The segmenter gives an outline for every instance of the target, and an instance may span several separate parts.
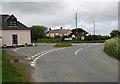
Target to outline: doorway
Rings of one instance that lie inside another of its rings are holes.
[[[14,44],[18,44],[18,36],[16,35],[12,35],[12,43]]]

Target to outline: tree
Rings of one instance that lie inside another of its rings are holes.
[[[92,41],[92,35],[89,34],[86,38],[86,40],[90,41],[91,39]]]
[[[45,37],[47,29],[47,27],[38,25],[35,25],[31,27],[31,34],[32,42],[36,42],[38,39],[43,38]]]
[[[73,32],[71,33],[73,33],[77,36],[83,36],[89,33],[87,32],[81,28],[77,28],[77,30],[75,29],[70,30]]]
[[[100,34],[98,35],[97,36],[98,40],[101,40],[102,36]]]
[[[120,31],[118,30],[112,30],[110,34],[112,38],[113,37],[116,37],[118,34],[120,37]]]

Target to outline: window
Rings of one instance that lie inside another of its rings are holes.
[[[9,21],[9,26],[17,26],[17,22],[15,21]]]
[[[13,44],[17,44],[18,42],[18,40],[17,35],[12,35],[12,42]]]

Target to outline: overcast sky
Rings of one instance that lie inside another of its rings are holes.
[[[94,0],[93,2],[87,2],[89,1],[83,2],[84,1],[80,2],[71,1],[73,2],[68,2],[68,0],[65,2],[66,1],[52,2],[31,2],[14,2],[14,0],[11,0],[11,2],[8,0],[10,2],[4,2],[0,3],[0,6],[2,3],[2,9],[0,12],[3,14],[13,14],[17,17],[19,21],[23,23],[29,27],[33,25],[43,25],[48,27],[49,28],[56,29],[62,27],[66,29],[71,29],[75,28],[75,13],[79,14],[78,15],[78,28],[82,28],[91,34],[93,34],[93,29],[94,27],[93,22],[95,19],[96,23],[96,34],[107,35],[114,29],[118,29],[118,2],[116,1],[108,2],[110,1],[102,2],[98,2]]]

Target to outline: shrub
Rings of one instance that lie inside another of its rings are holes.
[[[61,42],[61,39],[63,38],[42,38],[37,41],[39,43],[56,43]]]
[[[120,40],[120,39],[116,38],[112,38],[110,39],[105,41],[104,47],[104,51],[109,55],[118,59],[119,59],[120,53],[120,42],[119,44]]]

